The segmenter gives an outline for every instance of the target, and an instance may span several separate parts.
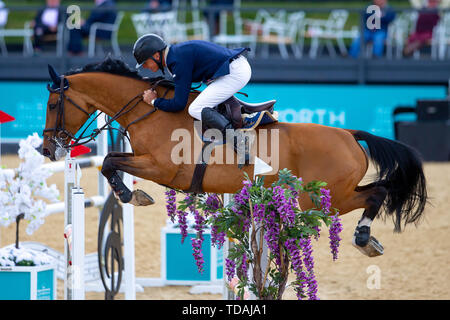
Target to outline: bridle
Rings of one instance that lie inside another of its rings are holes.
[[[60,83],[59,87],[55,88],[49,84],[47,86],[48,91],[52,93],[58,93],[59,96],[56,104],[50,104],[48,109],[52,110],[56,109],[57,113],[54,127],[44,129],[43,134],[51,132],[51,136],[47,138],[58,147],[66,149],[85,144],[93,140],[104,130],[118,130],[129,140],[127,133],[129,127],[134,124],[150,115],[158,110],[156,107],[137,119],[134,120],[127,125],[125,129],[115,128],[110,124],[114,121],[133,110],[143,99],[142,94],[139,94],[134,97],[126,104],[113,116],[109,118],[101,128],[95,128],[91,134],[83,136],[90,125],[104,112],[99,112],[88,124],[78,137],[68,131],[65,127],[65,100],[69,101],[74,106],[88,116],[88,120],[97,110],[90,113],[85,110],[64,93],[69,87],[69,83],[63,74],[60,78]],[[155,89],[163,79],[159,79],[152,83],[151,90]],[[74,143],[64,143],[69,136]],[[167,95],[168,89],[167,89],[163,96]]]

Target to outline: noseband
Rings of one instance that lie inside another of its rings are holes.
[[[51,135],[48,139],[53,142],[56,146],[66,149],[85,144],[93,140],[104,130],[110,130],[114,129],[119,131],[129,140],[127,133],[128,128],[133,124],[145,118],[158,110],[156,107],[142,116],[128,124],[126,128],[122,130],[115,128],[111,125],[113,121],[133,110],[143,99],[142,94],[140,94],[134,97],[126,104],[100,128],[95,128],[90,135],[83,136],[86,131],[90,126],[99,116],[103,112],[99,112],[89,123],[78,137],[68,131],[65,127],[65,105],[64,103],[66,99],[74,106],[88,116],[88,120],[95,112],[89,113],[72,100],[72,99],[63,93],[69,88],[69,83],[63,74],[60,78],[60,85],[57,89],[48,84],[47,87],[48,91],[52,93],[60,93],[56,104],[50,104],[49,107],[50,110],[56,109],[57,113],[54,127],[44,129],[43,134],[51,132]],[[163,79],[153,82],[151,89],[154,90]],[[72,144],[66,144],[67,136],[74,140]],[[133,101],[136,102],[129,108],[128,108]]]

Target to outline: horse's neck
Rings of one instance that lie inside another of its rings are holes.
[[[130,101],[135,97],[141,94],[150,87],[149,83],[129,78],[99,73],[93,73],[89,74],[80,74],[77,80],[77,90],[85,95],[94,108],[112,117],[116,116],[126,104],[130,102],[129,106],[123,109],[124,112],[133,106],[140,98]],[[193,135],[193,121],[186,108],[181,112],[174,113],[161,111],[157,111],[149,115],[145,115],[154,109],[153,107],[144,102],[139,102],[131,111],[117,118],[117,122],[124,128],[127,128],[133,144],[133,137],[145,137],[146,151],[160,145],[162,141],[166,141],[176,129],[186,129]],[[173,89],[168,90],[164,87],[156,87],[159,98],[166,94],[167,98],[173,97]],[[189,101],[191,101],[197,96],[191,94]],[[130,125],[131,123],[139,118],[143,118],[137,122]],[[152,134],[144,134],[150,132]]]
[[[137,97],[150,87],[149,83],[142,81],[130,78],[102,73],[87,73],[77,75],[76,81],[77,83],[77,91],[81,92],[89,98],[89,103],[96,109],[112,117],[116,116],[128,103],[129,105],[121,111],[125,112],[133,107],[133,110],[119,117],[117,121],[122,127],[126,127],[133,121],[151,111],[153,107],[143,102],[138,102],[140,97]],[[164,112],[156,112],[150,115],[153,121],[164,121],[168,115]],[[159,98],[166,93],[170,96],[172,89],[167,92],[166,88],[162,87],[156,87]],[[186,109],[184,112],[177,113],[178,116],[186,120],[190,120]],[[187,121],[177,121],[173,124],[177,126]],[[171,122],[167,122],[166,125],[170,126]],[[135,100],[131,100],[136,96]]]

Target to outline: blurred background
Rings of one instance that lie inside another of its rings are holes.
[[[45,105],[48,95],[44,85],[48,79],[47,64],[52,64],[60,73],[93,62],[100,61],[109,54],[122,59],[133,67],[132,46],[138,37],[149,32],[160,34],[171,44],[192,39],[204,39],[229,47],[251,47],[249,58],[253,71],[251,82],[244,90],[249,96],[246,100],[256,102],[276,98],[281,121],[296,122],[311,122],[340,127],[365,130],[388,138],[402,140],[418,148],[427,161],[448,161],[450,152],[448,84],[450,77],[450,0],[303,1],[299,0],[267,1],[232,0],[152,0],[148,1],[102,0],[68,1],[50,0],[2,0],[0,4],[0,109],[18,119],[2,126],[3,153],[14,149],[18,140],[33,132],[41,132],[44,125]],[[379,25],[374,29],[373,11],[366,9],[374,3],[382,10]],[[69,30],[78,23],[81,30]],[[75,19],[78,12],[82,20]]]

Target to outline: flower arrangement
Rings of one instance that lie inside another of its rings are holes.
[[[11,223],[16,222],[16,241],[14,250],[10,248],[3,250],[0,259],[0,265],[7,263],[25,261],[25,265],[30,265],[29,259],[17,259],[22,256],[29,257],[35,257],[34,252],[23,250],[19,247],[19,223],[22,219],[28,222],[26,232],[31,235],[44,223],[46,204],[43,198],[54,202],[58,200],[59,192],[55,184],[48,186],[45,180],[52,175],[52,171],[42,166],[44,162],[44,157],[35,149],[42,144],[42,139],[35,133],[20,141],[18,155],[22,161],[17,169],[12,169],[0,168],[0,226],[8,227]],[[37,258],[31,261],[43,261]]]
[[[319,239],[322,222],[329,228],[330,247],[334,261],[337,257],[342,227],[337,210],[331,207],[331,197],[325,182],[315,181],[304,184],[301,178],[294,177],[288,169],[279,170],[278,180],[269,187],[264,187],[264,177],[258,177],[253,181],[246,175],[242,188],[236,193],[228,204],[224,205],[218,194],[205,194],[197,195],[187,194],[177,207],[174,190],[167,190],[166,195],[169,202],[167,207],[169,216],[174,221],[178,216],[183,241],[187,234],[186,217],[187,209],[194,214],[197,237],[192,239],[193,253],[199,272],[203,271],[203,257],[200,249],[203,241],[202,233],[205,228],[211,227],[211,244],[221,249],[227,237],[232,241],[225,264],[225,271],[229,286],[236,294],[238,299],[247,299],[250,291],[257,299],[281,299],[287,284],[288,274],[291,269],[295,273],[296,279],[292,284],[299,299],[318,299],[317,293],[318,287],[314,271],[314,262],[311,238]],[[313,209],[301,210],[297,200],[302,193],[308,194],[313,204]]]
[[[6,247],[0,248],[0,266],[4,267],[13,266],[37,266],[51,264],[54,260],[49,255],[43,252],[31,249],[32,248],[16,248],[15,245],[10,245]]]

